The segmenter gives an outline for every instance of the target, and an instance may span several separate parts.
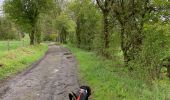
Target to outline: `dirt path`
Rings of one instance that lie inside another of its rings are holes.
[[[77,75],[76,67],[76,62],[73,56],[68,49],[59,46],[51,45],[53,46],[49,46],[49,49],[45,57],[37,64],[32,66],[32,68],[16,76],[15,78],[11,79],[0,86],[0,100],[69,100],[68,97],[68,92],[69,92],[78,88]]]

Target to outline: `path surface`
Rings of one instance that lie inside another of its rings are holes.
[[[37,64],[32,66],[32,68],[18,75],[14,78],[0,85],[0,100],[69,100],[68,97],[68,93],[78,88],[77,75],[76,66],[76,62],[73,56],[68,49],[59,46],[51,45],[53,46],[49,46],[49,49],[47,53],[43,59]]]

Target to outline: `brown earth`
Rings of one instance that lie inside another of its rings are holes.
[[[25,71],[18,75],[0,84],[0,100],[69,100],[68,95],[69,92],[77,89],[79,85],[78,84],[77,78],[76,61],[74,57],[69,50],[63,47],[59,46],[52,45],[48,47],[50,48],[46,54],[43,59],[42,59],[31,67]]]

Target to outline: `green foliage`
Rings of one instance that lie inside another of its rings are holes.
[[[76,23],[76,31],[68,35],[68,39],[71,44],[75,45],[80,48],[87,50],[97,51],[98,54],[103,54],[106,52],[108,53],[110,58],[115,60],[116,59],[124,63],[125,68],[123,69],[128,69],[129,76],[138,79],[149,82],[151,84],[160,77],[162,69],[163,71],[163,60],[170,56],[170,31],[169,29],[170,25],[169,21],[170,17],[169,6],[170,4],[168,0],[152,0],[154,1],[146,0],[129,0],[113,1],[115,2],[104,0],[95,0],[101,2],[97,3],[90,0],[80,1],[76,0],[69,3],[69,7],[65,13],[70,18]],[[104,14],[103,12],[109,13],[107,16],[107,20],[109,24],[108,29],[109,27],[109,48],[105,49],[104,43],[106,42],[102,28],[105,24],[102,24],[102,19]],[[153,93],[148,92],[149,95]],[[100,3],[101,5],[96,6]],[[104,7],[106,7],[104,12]]]
[[[25,25],[24,28],[26,28],[30,29],[27,27],[26,26],[32,27],[32,24],[36,24],[34,23],[39,19],[37,19],[40,13],[47,11],[50,7],[51,5],[52,7],[52,1],[50,0],[38,0],[34,1],[34,0],[33,1],[27,0],[6,0],[4,6],[4,10],[8,17],[9,17],[15,21],[16,22],[20,24]]]
[[[39,35],[35,35],[36,29],[36,28],[40,28],[37,26],[36,27],[39,17],[40,14],[43,13],[47,12],[50,9],[48,8],[53,8],[53,4],[54,4],[53,0],[6,0],[4,4],[4,10],[6,14],[6,16],[7,16],[20,26],[24,32],[26,32],[30,33],[30,44],[34,44],[36,38],[34,37],[37,36],[41,36]],[[38,42],[39,41],[39,37],[37,37]]]
[[[38,26],[40,27],[40,31],[42,34],[43,40],[46,41],[51,41],[50,36],[50,34],[57,34],[58,32],[58,31],[55,24],[56,24],[56,20],[54,16],[50,13],[52,13],[51,11],[48,15],[42,14],[40,16],[40,22],[39,20]]]
[[[95,37],[95,35],[97,35],[101,33],[101,15],[98,9],[96,9],[95,4],[90,1],[91,0],[87,0],[82,2],[78,1],[75,1],[70,4],[70,11],[71,9],[70,13],[73,14],[71,13],[75,14],[72,16],[74,20],[76,23],[76,32],[75,36],[76,42],[78,44],[74,44],[81,48],[87,49],[88,50],[93,49],[93,42],[95,41],[93,41]]]
[[[112,60],[108,60],[91,52],[89,52],[79,49],[75,48],[71,46],[65,46],[67,47],[71,49],[71,50],[74,54],[79,62],[78,68],[79,70],[81,82],[80,83],[84,85],[85,83],[91,86],[93,91],[91,96],[93,100],[114,100],[112,99],[119,100],[168,100],[170,97],[169,93],[170,93],[169,89],[170,89],[169,83],[167,80],[155,81],[152,86],[148,86],[147,82],[146,82],[140,78],[134,78],[129,76],[128,73],[128,69],[126,69],[122,67],[123,65],[121,61],[120,60],[116,60],[113,62]]]
[[[76,26],[74,21],[70,19],[68,15],[66,13],[62,12],[62,14],[61,12],[59,16],[57,16],[56,21],[56,27],[59,33],[58,32],[59,37],[59,39],[58,37],[59,42],[63,43],[67,43],[67,39],[71,39],[69,38],[66,37],[70,36],[72,36],[70,35],[75,33],[75,28]],[[69,40],[71,41],[73,40]]]
[[[46,41],[51,41],[55,42],[58,36],[57,34],[48,34],[44,36],[43,40]]]
[[[57,34],[50,34],[50,38],[52,41],[56,41],[57,37]]]
[[[131,65],[137,71],[136,75],[140,75],[140,77],[144,78],[151,81],[154,79],[159,78],[160,74],[161,74],[161,70],[163,67],[162,63],[164,59],[170,56],[170,51],[169,53],[170,47],[169,48],[170,39],[169,41],[170,32],[168,28],[169,26],[168,24],[164,25],[159,23],[155,24],[149,25],[145,25],[145,40],[144,38],[142,49],[139,55],[135,60],[130,63],[130,67]],[[138,73],[142,71],[144,73]]]
[[[12,22],[8,21],[6,18],[2,17],[0,17],[0,40],[4,40],[11,39],[9,40],[14,39],[20,39],[20,34]]]

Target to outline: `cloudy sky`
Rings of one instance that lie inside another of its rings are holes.
[[[4,0],[0,0],[0,6],[2,6]]]
[[[0,15],[2,15],[2,5],[4,0],[0,0]]]

